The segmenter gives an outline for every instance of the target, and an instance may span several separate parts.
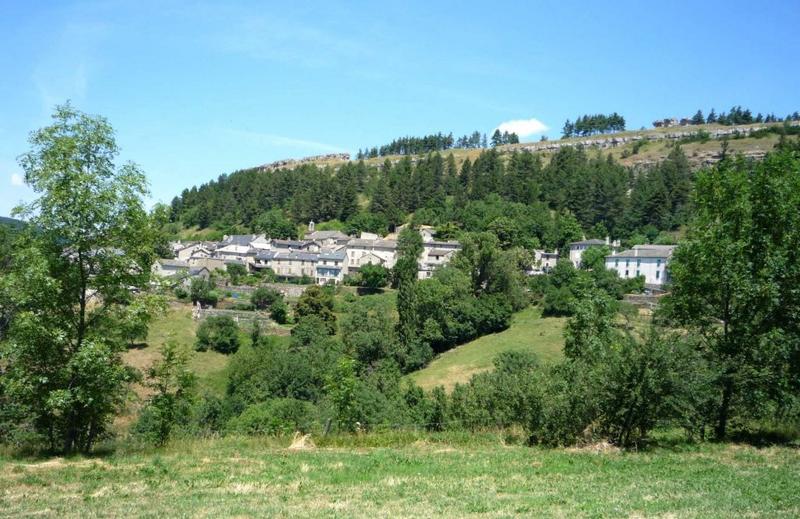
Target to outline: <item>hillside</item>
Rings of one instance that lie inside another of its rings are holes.
[[[642,166],[654,164],[667,156],[675,142],[689,139],[701,132],[709,132],[708,140],[681,143],[693,166],[701,166],[716,162],[719,158],[721,140],[728,137],[731,151],[760,158],[779,140],[778,134],[761,132],[753,136],[749,135],[765,128],[780,128],[784,123],[757,124],[726,126],[717,124],[707,124],[679,127],[632,130],[604,135],[504,145],[497,148],[504,154],[524,150],[541,153],[547,158],[560,148],[581,146],[588,148],[607,150],[617,159],[627,166]],[[314,164],[321,167],[330,166],[335,168],[349,162],[345,155],[336,154],[302,159],[277,161],[260,167],[265,170],[281,167],[293,167],[305,164]],[[486,148],[463,149],[455,148],[440,152],[444,155],[452,153],[458,165],[468,158],[473,162]],[[365,164],[379,166],[387,159],[394,163],[402,159],[401,154],[364,159]],[[632,153],[638,142],[639,146],[638,152]]]
[[[535,353],[541,362],[547,362],[560,358],[563,345],[563,334],[564,318],[542,318],[539,308],[529,307],[514,316],[510,327],[503,332],[487,335],[443,353],[436,358],[426,367],[408,376],[412,381],[426,390],[441,385],[450,390],[457,383],[467,383],[474,374],[491,369],[494,357],[501,352],[510,351],[529,351]]]
[[[23,221],[16,219],[8,217],[0,216],[0,225],[8,226],[13,227],[20,227],[25,224]]]

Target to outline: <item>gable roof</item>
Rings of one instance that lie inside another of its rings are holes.
[[[188,269],[190,266],[188,262],[182,260],[168,259],[157,259],[162,268],[182,269],[183,268]]]
[[[454,249],[431,249],[428,253],[429,256],[443,256],[454,253]]]
[[[311,240],[344,239],[349,239],[349,237],[340,231],[336,230],[330,231],[314,231],[305,235],[305,238]]]
[[[283,248],[289,248],[298,249],[305,248],[313,242],[305,240],[292,240],[272,239],[271,243],[274,247]]]
[[[359,238],[350,240],[347,244],[350,247],[365,247],[369,248],[393,250],[397,248],[397,242],[394,240],[376,239],[378,240],[362,239]]]
[[[325,260],[343,260],[347,258],[346,250],[343,248],[335,251],[328,251],[320,254],[318,259]]]
[[[569,243],[570,247],[578,245],[585,245],[587,246],[598,245],[600,246],[607,245],[605,241],[604,240],[596,239],[591,239],[587,240],[583,240]]]
[[[257,235],[231,235],[223,237],[222,243],[229,245],[249,246],[251,242],[257,238]]]
[[[284,260],[306,261],[315,262],[319,260],[319,254],[315,253],[293,251],[291,252],[281,252],[275,255],[273,259],[277,261]]]
[[[640,245],[630,249],[626,250],[619,253],[606,256],[606,259],[613,259],[622,258],[626,259],[635,258],[646,258],[669,259],[672,255],[676,246],[652,245]]]

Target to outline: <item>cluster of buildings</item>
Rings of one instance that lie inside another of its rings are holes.
[[[250,271],[270,269],[280,278],[309,278],[318,284],[337,284],[342,282],[345,276],[354,273],[367,264],[380,265],[390,269],[394,266],[398,258],[398,246],[395,234],[385,237],[363,232],[359,237],[348,236],[339,231],[316,231],[312,221],[303,240],[268,239],[265,235],[241,235],[225,236],[221,242],[177,242],[173,244],[174,258],[157,260],[153,273],[162,276],[191,273],[202,276],[216,269],[225,270],[230,263],[240,264]],[[426,226],[420,229],[423,242],[423,251],[419,259],[418,278],[423,279],[431,277],[435,269],[448,263],[461,247],[457,241],[436,241],[432,228]]]
[[[657,245],[651,244],[635,245],[631,249],[621,250],[619,241],[610,241],[607,237],[605,240],[593,239],[577,241],[569,244],[569,261],[577,268],[581,266],[583,252],[594,247],[608,247],[612,253],[605,256],[605,267],[610,270],[614,270],[622,279],[630,279],[643,276],[647,288],[659,290],[670,282],[667,266],[676,247],[672,245]],[[534,264],[529,274],[538,274],[545,273],[554,268],[559,258],[558,251],[548,252],[541,250],[535,250]]]

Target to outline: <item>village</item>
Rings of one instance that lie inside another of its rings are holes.
[[[304,284],[339,285],[366,265],[380,265],[388,270],[393,268],[399,258],[397,237],[402,228],[384,237],[372,233],[362,232],[356,238],[335,230],[316,230],[313,220],[302,240],[270,239],[263,234],[234,235],[226,236],[220,241],[186,242],[178,241],[170,243],[175,256],[157,260],[153,267],[153,273],[162,278],[178,277],[187,282],[193,278],[207,278],[216,270],[224,271],[231,265],[239,265],[248,272],[257,273],[269,269],[277,279]],[[621,250],[619,241],[607,239],[585,239],[568,244],[568,256],[564,258],[556,251],[534,250],[532,266],[525,271],[529,276],[549,273],[560,259],[567,259],[578,269],[581,265],[582,255],[587,249],[605,247],[612,252],[605,257],[605,267],[616,272],[623,280],[643,276],[646,289],[661,292],[669,282],[668,264],[676,245],[635,244],[631,249]],[[418,229],[422,237],[423,249],[418,262],[418,279],[429,279],[436,269],[450,262],[462,245],[456,240],[436,240],[435,231],[431,226],[422,226]]]
[[[270,269],[278,279],[289,281],[307,280],[306,284],[326,285],[343,283],[346,277],[356,273],[366,265],[378,265],[388,269],[393,268],[398,258],[398,247],[397,236],[402,229],[385,237],[363,232],[357,237],[351,237],[339,231],[317,231],[312,220],[304,238],[297,240],[271,239],[262,234],[225,236],[221,242],[175,242],[171,244],[175,257],[158,259],[153,268],[154,274],[161,277],[180,276],[184,278],[207,277],[215,270],[226,270],[229,265],[240,265],[251,273]],[[423,251],[419,260],[418,279],[431,278],[435,269],[448,263],[461,246],[457,241],[436,241],[433,229],[424,225],[420,230],[423,243]]]

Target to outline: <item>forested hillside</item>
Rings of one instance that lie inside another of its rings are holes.
[[[579,139],[504,145],[476,150],[472,144],[413,156],[426,138],[406,138],[395,141],[391,156],[360,159],[356,161],[321,161],[265,171],[262,167],[241,170],[183,191],[165,210],[172,232],[186,237],[201,228],[220,235],[241,232],[264,232],[274,237],[294,237],[309,220],[350,233],[364,231],[386,234],[405,221],[436,226],[441,237],[454,237],[461,231],[493,231],[506,246],[559,248],[580,236],[621,238],[633,241],[672,241],[666,233],[677,230],[687,221],[693,172],[733,154],[760,159],[782,139],[800,133],[800,126],[790,122],[746,126],[694,125],[687,129],[664,129],[617,133],[588,143]]]
[[[506,246],[558,248],[582,235],[628,237],[641,233],[655,239],[659,231],[673,230],[685,222],[692,175],[689,161],[679,146],[673,146],[667,157],[655,166],[642,170],[626,167],[608,153],[565,147],[554,153],[546,165],[540,155],[525,151],[503,154],[497,149],[484,150],[473,160],[467,158],[459,165],[452,155],[431,154],[414,160],[410,157],[376,166],[363,161],[346,163],[337,169],[312,165],[266,172],[246,170],[220,176],[216,181],[188,189],[171,202],[171,220],[185,227],[212,227],[223,232],[245,231],[274,233],[291,232],[292,224],[336,220],[343,230],[385,233],[404,221],[437,226],[442,237],[453,236],[460,230],[493,231]]]

